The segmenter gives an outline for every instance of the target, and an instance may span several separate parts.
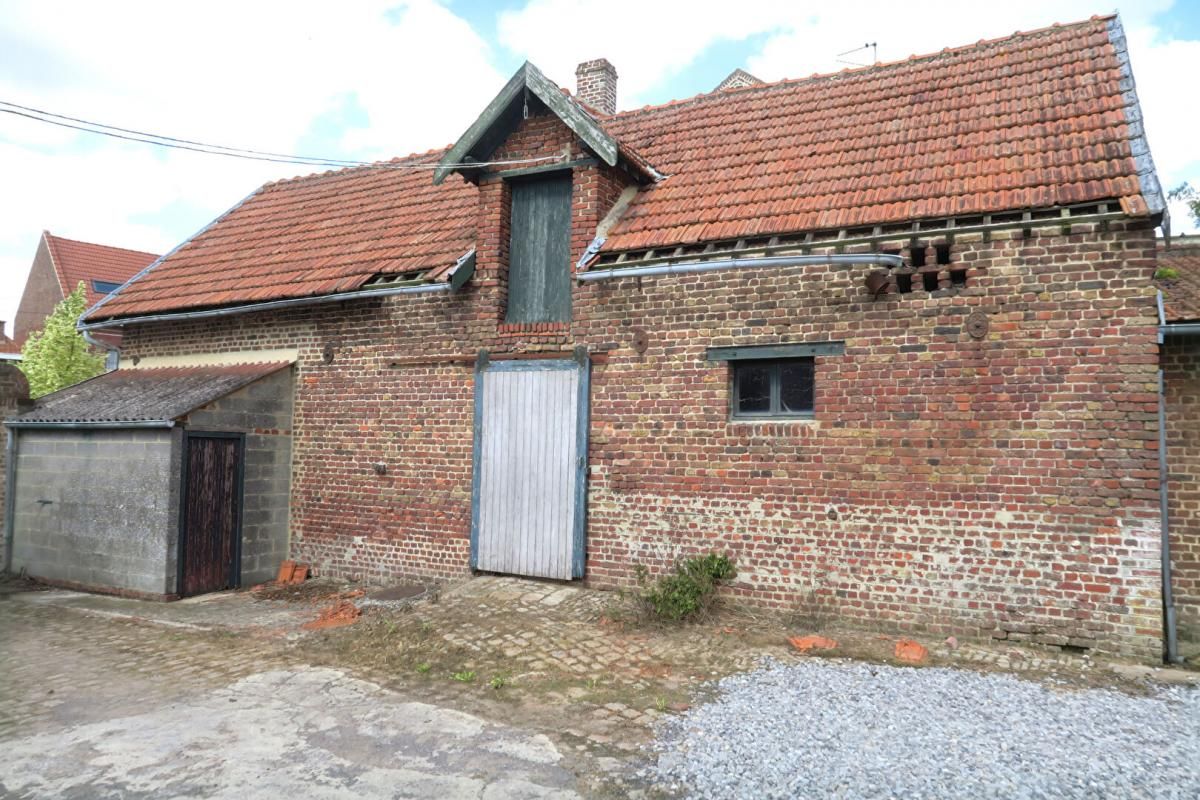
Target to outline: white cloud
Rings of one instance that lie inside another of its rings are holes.
[[[879,61],[890,61],[1053,24],[1084,19],[1097,12],[1096,0],[1008,0],[1000,11],[993,5],[952,0],[927,0],[918,4],[879,0],[820,4],[763,2],[758,0],[647,3],[642,0],[531,0],[523,9],[502,14],[498,31],[501,43],[538,64],[554,79],[572,88],[575,63],[602,55],[612,60],[620,76],[618,102],[623,109],[642,105],[648,93],[695,62],[712,44],[763,33],[767,41],[745,64],[728,64],[729,71],[740,65],[766,81],[846,69],[835,55],[865,42],[877,42]],[[1121,9],[1150,143],[1162,181],[1167,188],[1187,179],[1200,186],[1200,157],[1194,144],[1200,106],[1186,99],[1189,76],[1200,61],[1200,41],[1166,41],[1152,20],[1172,8],[1171,0],[1149,0]],[[1174,228],[1192,224],[1175,214]],[[845,58],[865,62],[866,53],[855,53]],[[562,35],[563,30],[586,30],[586,35]]]
[[[285,153],[297,152],[300,141],[313,141],[312,125],[354,95],[369,118],[368,127],[328,131],[320,155],[369,160],[427,150],[454,140],[504,80],[490,64],[488,47],[465,21],[432,0],[352,2],[333,7],[326,3],[209,2],[202,5],[155,2],[6,3],[0,0],[0,99],[98,121],[190,139]],[[11,322],[42,228],[63,236],[152,251],[168,250],[265,181],[313,171],[309,167],[225,159],[104,139],[0,114],[0,153],[5,190],[0,196],[0,317]]]
[[[643,0],[533,0],[519,10],[501,13],[498,23],[498,40],[509,49],[528,58],[560,85],[574,89],[574,68],[582,61],[603,57],[615,64],[619,77],[618,102],[623,109],[643,104],[646,93],[668,78],[681,73],[710,46],[722,40],[738,40],[779,26],[781,19],[788,17],[787,5],[769,0],[738,0],[734,2],[647,2]]]
[[[507,77],[493,67],[496,46],[532,60],[563,86],[573,87],[576,63],[604,55],[618,67],[622,108],[660,99],[663,86],[686,75],[714,45],[760,35],[765,42],[743,67],[768,80],[839,69],[835,54],[866,41],[878,41],[881,61],[1091,15],[1095,0],[1011,0],[1002,7],[936,0],[927,2],[781,3],[768,0],[653,2],[642,0],[534,0],[497,18],[497,43],[487,42],[451,7],[429,0],[359,0],[334,7],[322,2],[210,2],[202,5],[136,0],[115,3],[0,0],[0,99],[154,132],[278,152],[320,147],[319,155],[377,159],[438,147],[457,137]],[[167,250],[263,182],[308,171],[305,167],[235,161],[100,139],[0,114],[0,153],[4,190],[0,195],[0,318],[11,320],[40,231],[142,249]],[[1123,11],[1150,140],[1164,186],[1200,179],[1192,141],[1200,109],[1186,99],[1187,78],[1200,58],[1200,41],[1168,41],[1153,24],[1170,2],[1150,0]],[[369,118],[365,127],[344,125],[347,98]]]

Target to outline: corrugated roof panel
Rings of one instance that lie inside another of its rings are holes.
[[[289,365],[288,361],[221,366],[156,368],[152,369],[121,369],[101,375],[38,399],[33,409],[8,420],[20,424],[40,423],[87,424],[171,421]]]

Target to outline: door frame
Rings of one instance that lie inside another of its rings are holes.
[[[483,402],[483,383],[488,372],[513,371],[546,371],[573,368],[578,370],[576,437],[575,500],[572,539],[572,579],[584,578],[586,561],[586,519],[589,415],[590,407],[590,358],[585,347],[575,347],[571,354],[557,353],[523,358],[513,357],[492,359],[487,350],[480,350],[474,369],[473,467],[472,471],[470,549],[469,566],[472,571],[477,570],[480,523],[480,500],[482,445],[484,411]]]
[[[189,595],[184,595],[184,575],[186,544],[186,521],[187,495],[189,484],[189,449],[191,440],[200,438],[217,439],[234,439],[238,441],[236,469],[235,475],[236,493],[234,541],[231,569],[231,588],[241,588],[242,535],[244,491],[245,445],[246,434],[241,432],[201,431],[184,430],[181,443],[180,480],[177,541],[176,594],[181,598]]]

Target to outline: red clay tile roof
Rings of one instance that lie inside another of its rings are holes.
[[[1169,249],[1159,240],[1157,257],[1159,274],[1166,269],[1174,269],[1178,277],[1154,280],[1155,285],[1162,290],[1165,314],[1169,323],[1200,320],[1200,236],[1173,237]]]
[[[1025,33],[887,65],[723,91],[604,118],[600,122],[622,145],[668,177],[640,192],[607,237],[605,252],[706,241],[1113,200],[1130,214],[1151,212],[1140,186],[1120,84],[1122,59],[1109,36],[1110,16],[1087,21]],[[357,168],[267,185],[89,316],[98,319],[316,295],[355,289],[379,273],[449,265],[474,246],[476,188],[454,180],[434,187],[428,170]],[[393,163],[436,163],[441,151]]]
[[[112,297],[92,316],[103,318],[193,307],[210,307],[327,294],[359,288],[374,275],[451,265],[474,246],[474,225],[477,206],[477,189],[458,180],[434,186],[429,169],[404,169],[404,165],[437,163],[441,151],[386,162],[377,166],[350,169],[267,184],[212,225],[171,254],[144,277]]]
[[[985,42],[903,62],[799,80],[723,91],[660,107],[624,113],[606,121],[609,131],[631,143],[669,178],[639,194],[607,237],[606,251],[993,212],[1129,197],[1146,213],[1126,127],[1118,57],[1107,32],[1108,17]]]
[[[86,288],[86,302],[89,307],[104,297],[105,293],[96,291],[91,281],[96,280],[121,285],[159,258],[157,254],[67,239],[44,232],[45,237],[63,294],[70,294],[82,280]]]

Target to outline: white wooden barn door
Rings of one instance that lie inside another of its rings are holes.
[[[473,483],[472,568],[484,571],[560,579],[583,577],[588,396],[588,360],[581,350],[577,359],[489,361],[483,354],[476,369],[475,458]]]

